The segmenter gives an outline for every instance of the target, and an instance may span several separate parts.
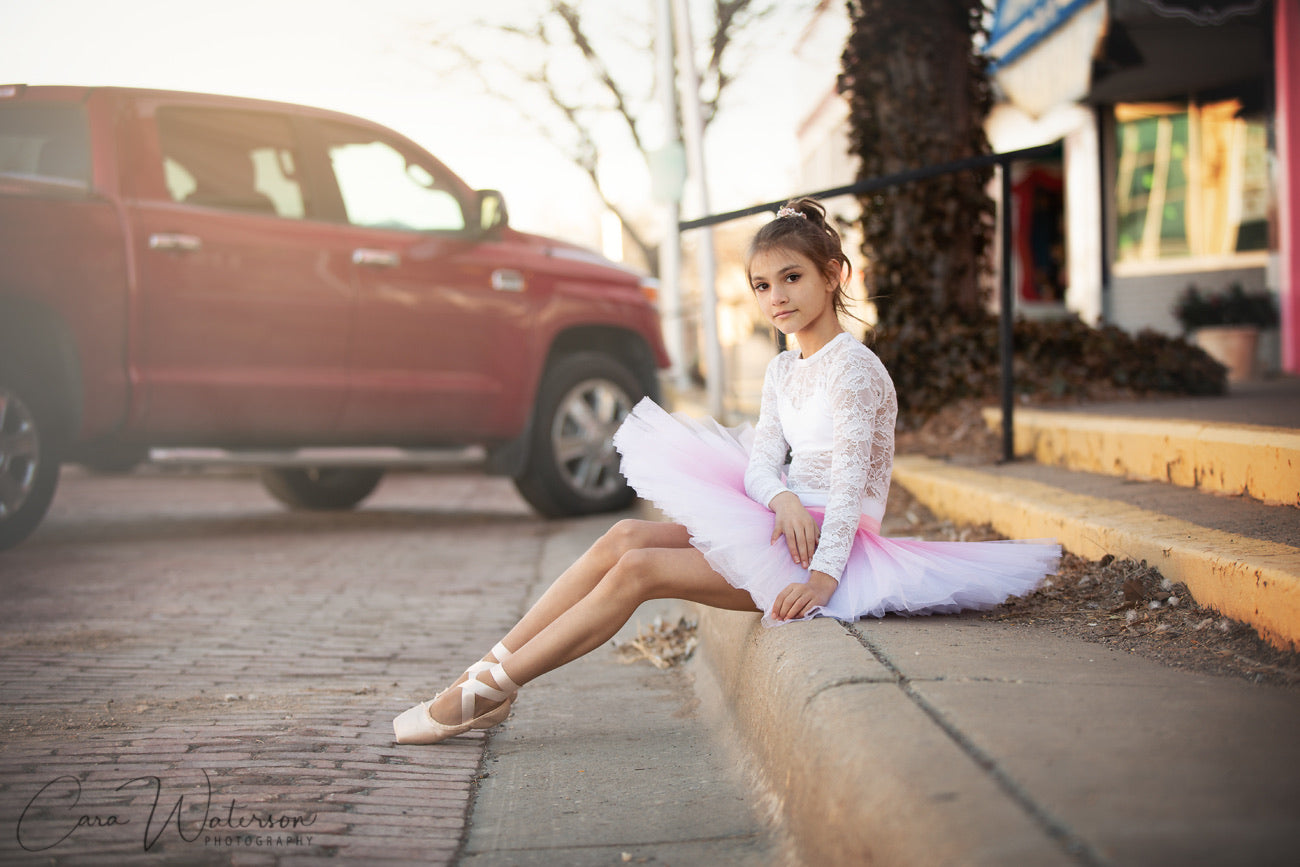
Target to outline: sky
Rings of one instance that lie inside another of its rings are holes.
[[[125,0],[0,0],[0,83],[144,86],[276,99],[339,110],[379,122],[413,138],[473,186],[502,189],[516,227],[598,245],[601,208],[585,175],[529,126],[509,100],[489,97],[454,55],[434,45],[439,35],[451,34],[467,52],[490,58],[503,45],[472,24],[480,15],[524,25],[537,20],[537,0],[494,0],[484,5],[455,0]],[[733,101],[709,133],[708,164],[713,210],[736,208],[789,195],[793,181],[793,129],[799,118],[781,107],[796,99],[779,65],[782,21],[764,23],[769,33],[745,63]],[[638,157],[627,151],[621,132],[612,125],[601,132],[602,171],[619,201],[655,226],[649,181]],[[636,0],[588,0],[583,5],[600,39],[628,38],[612,56],[626,66],[615,71],[649,82],[651,57],[627,44],[644,34],[627,12]],[[566,54],[557,51],[551,58],[563,73]]]

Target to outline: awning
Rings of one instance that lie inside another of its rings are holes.
[[[1092,103],[1136,102],[1194,98],[1213,99],[1235,96],[1248,103],[1263,100],[1272,77],[1272,8],[1266,0],[1110,0],[1109,22],[1091,72],[1091,84],[1085,100]]]
[[[1031,115],[1038,116],[1058,105],[1080,101],[1087,95],[1091,81],[1092,60],[1106,21],[1106,0],[1002,0],[997,7],[986,53],[992,60],[991,71],[1000,87],[1010,101]]]
[[[997,6],[990,32],[987,53],[994,61],[992,68],[994,72],[1013,63],[1063,27],[1078,12],[1086,6],[1095,5],[1094,0],[1001,0]]]
[[[995,80],[1010,102],[1036,117],[1061,104],[1078,102],[1101,103],[1237,96],[1250,103],[1253,91],[1271,79],[1271,6],[1269,0],[999,0],[986,50]]]

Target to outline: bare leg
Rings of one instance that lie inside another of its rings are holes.
[[[542,596],[500,642],[512,652],[522,647],[557,618],[589,593],[626,552],[640,548],[689,548],[689,534],[684,526],[668,523],[626,519],[618,522],[597,541],[552,583]],[[500,662],[493,653],[483,656],[484,661]],[[456,687],[465,679],[463,675],[452,684]]]
[[[624,552],[587,592],[559,613],[512,653],[505,673],[517,684],[523,684],[591,651],[610,639],[643,601],[662,598],[676,598],[732,610],[756,611],[750,594],[734,587],[712,569],[699,551],[689,547],[633,548]],[[449,690],[433,703],[432,717],[439,720],[456,720],[460,712],[458,691]],[[496,703],[479,698],[475,708],[476,716],[484,713]],[[478,676],[486,684],[497,686],[490,672]],[[521,624],[547,599],[543,597]],[[561,600],[569,598],[563,590],[555,596]]]
[[[649,600],[669,598],[686,600],[728,610],[757,611],[750,593],[734,587],[713,569],[696,548],[638,549],[627,552],[590,593],[549,625],[511,658],[508,673],[517,684],[523,684],[587,653],[606,642],[626,623],[639,605]]]
[[[627,552],[644,548],[686,548],[690,546],[689,533],[685,527],[677,524],[627,519],[618,522],[584,553],[578,560],[556,579],[544,594],[506,636],[503,643],[513,650],[523,646],[563,613],[588,594]]]

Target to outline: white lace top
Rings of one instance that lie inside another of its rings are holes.
[[[840,579],[862,513],[879,520],[884,514],[891,475],[897,402],[893,383],[878,356],[847,333],[841,333],[806,360],[795,349],[780,354],[768,364],[763,388],[760,415],[745,479],[746,492],[753,500],[768,505],[777,494],[787,490],[796,494],[804,505],[826,509],[821,535],[810,568]],[[787,450],[793,455],[784,480],[782,475]]]

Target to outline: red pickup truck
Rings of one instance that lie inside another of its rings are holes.
[[[202,94],[132,89],[0,85],[0,548],[12,546],[34,530],[50,505],[62,461],[105,462],[156,447],[280,450],[342,446],[485,447],[490,471],[512,476],[525,499],[546,516],[617,509],[632,499],[610,444],[611,433],[638,398],[657,393],[657,370],[668,363],[655,313],[639,275],[573,245],[512,230],[499,192],[472,189],[416,144],[388,129],[356,117],[294,105]],[[269,491],[288,504],[307,508],[348,508],[370,494],[384,470],[363,466],[272,466],[262,476]]]

